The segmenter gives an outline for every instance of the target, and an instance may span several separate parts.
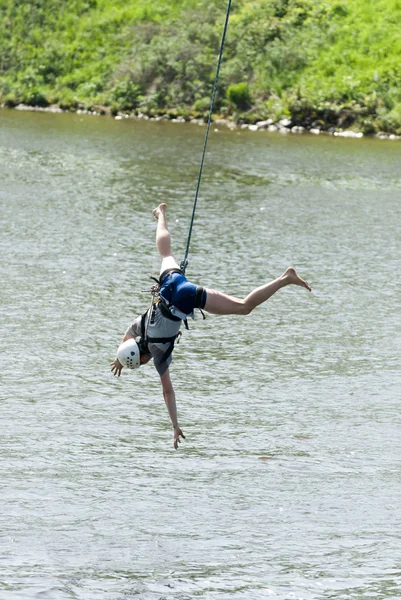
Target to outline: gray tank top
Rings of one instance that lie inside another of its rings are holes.
[[[164,338],[173,337],[177,335],[182,325],[182,321],[173,321],[163,316],[159,307],[157,307],[154,316],[153,323],[149,323],[147,331],[148,338]],[[154,362],[154,365],[160,376],[164,375],[172,361],[172,355],[169,356],[167,360],[163,360],[163,356],[169,347],[171,343],[148,343],[149,350]],[[138,317],[130,327],[130,332],[136,337],[141,335],[141,317]],[[145,328],[147,327],[149,316],[147,316],[145,320]]]

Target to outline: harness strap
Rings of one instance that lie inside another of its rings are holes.
[[[174,337],[170,343],[169,347],[167,349],[163,355],[162,361],[164,362],[168,360],[168,359],[172,353],[174,348],[175,342],[176,337]],[[153,341],[153,343],[157,343],[155,340],[165,339],[163,338],[154,338],[154,340],[150,340],[151,341]],[[167,343],[165,342],[158,342],[161,343]]]
[[[155,320],[156,308],[156,304],[157,303],[153,302],[151,311],[150,320],[150,324],[154,324]]]
[[[142,337],[145,341],[145,323],[148,312],[147,310],[146,312],[142,314],[141,319],[141,326],[140,324],[141,334]]]
[[[162,338],[156,337],[148,337],[147,340],[148,342],[153,343],[160,343],[162,344],[174,341],[179,337],[179,334],[176,335],[171,337]]]
[[[178,317],[174,316],[170,311],[167,304],[163,298],[159,297],[160,299],[160,303],[159,301],[158,305],[160,308],[162,315],[168,319],[174,321],[180,321],[182,320]]]
[[[163,280],[166,276],[167,275],[171,275],[174,273],[179,273],[183,275],[184,274],[182,270],[176,267],[174,268],[166,269],[166,270],[162,272],[160,276],[158,281],[161,286]],[[170,280],[170,286],[171,284],[171,278]]]
[[[204,288],[200,286],[198,286],[196,290],[196,302],[195,307],[199,309],[202,314],[204,320],[206,318],[201,307],[202,303],[203,296],[204,292]]]
[[[167,361],[173,351],[175,343],[175,341],[179,336],[179,334],[175,335],[176,336],[165,338],[158,338],[148,337],[147,340],[148,343],[166,343],[170,342],[169,346],[165,352],[163,356],[163,361]]]

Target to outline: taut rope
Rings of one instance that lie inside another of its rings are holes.
[[[231,6],[231,0],[228,0],[226,15],[220,50],[216,72],[212,96],[211,101],[207,126],[203,149],[197,185],[195,195],[192,214],[186,248],[185,255],[180,267],[184,275],[188,262],[188,257],[190,244],[196,208],[199,192],[202,174],[206,151],[210,127],[212,119],[212,115],[215,99],[223,53]]]

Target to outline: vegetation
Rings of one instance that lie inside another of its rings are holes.
[[[12,106],[21,103],[36,106],[55,104],[71,109],[105,106],[114,111],[138,110],[142,112],[204,115],[208,111],[227,0],[76,0],[0,0],[0,103]],[[318,127],[354,127],[369,133],[379,130],[401,134],[401,37],[399,33],[401,18],[401,0],[233,0],[232,10],[215,109],[221,114],[251,121],[289,116],[292,123]]]
[[[241,82],[243,83],[233,84],[228,87],[226,95],[229,102],[233,105],[238,109],[243,110],[249,109],[251,106],[251,98],[248,84],[245,82]]]

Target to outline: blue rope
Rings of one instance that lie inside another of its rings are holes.
[[[188,257],[190,244],[196,208],[199,192],[202,174],[206,151],[208,139],[212,118],[212,114],[217,90],[220,68],[222,60],[227,29],[228,25],[229,17],[231,6],[231,0],[228,0],[226,15],[220,50],[216,73],[213,90],[210,107],[206,133],[204,143],[202,156],[196,190],[188,237],[184,259],[181,263],[180,267],[184,275],[188,262]]]

